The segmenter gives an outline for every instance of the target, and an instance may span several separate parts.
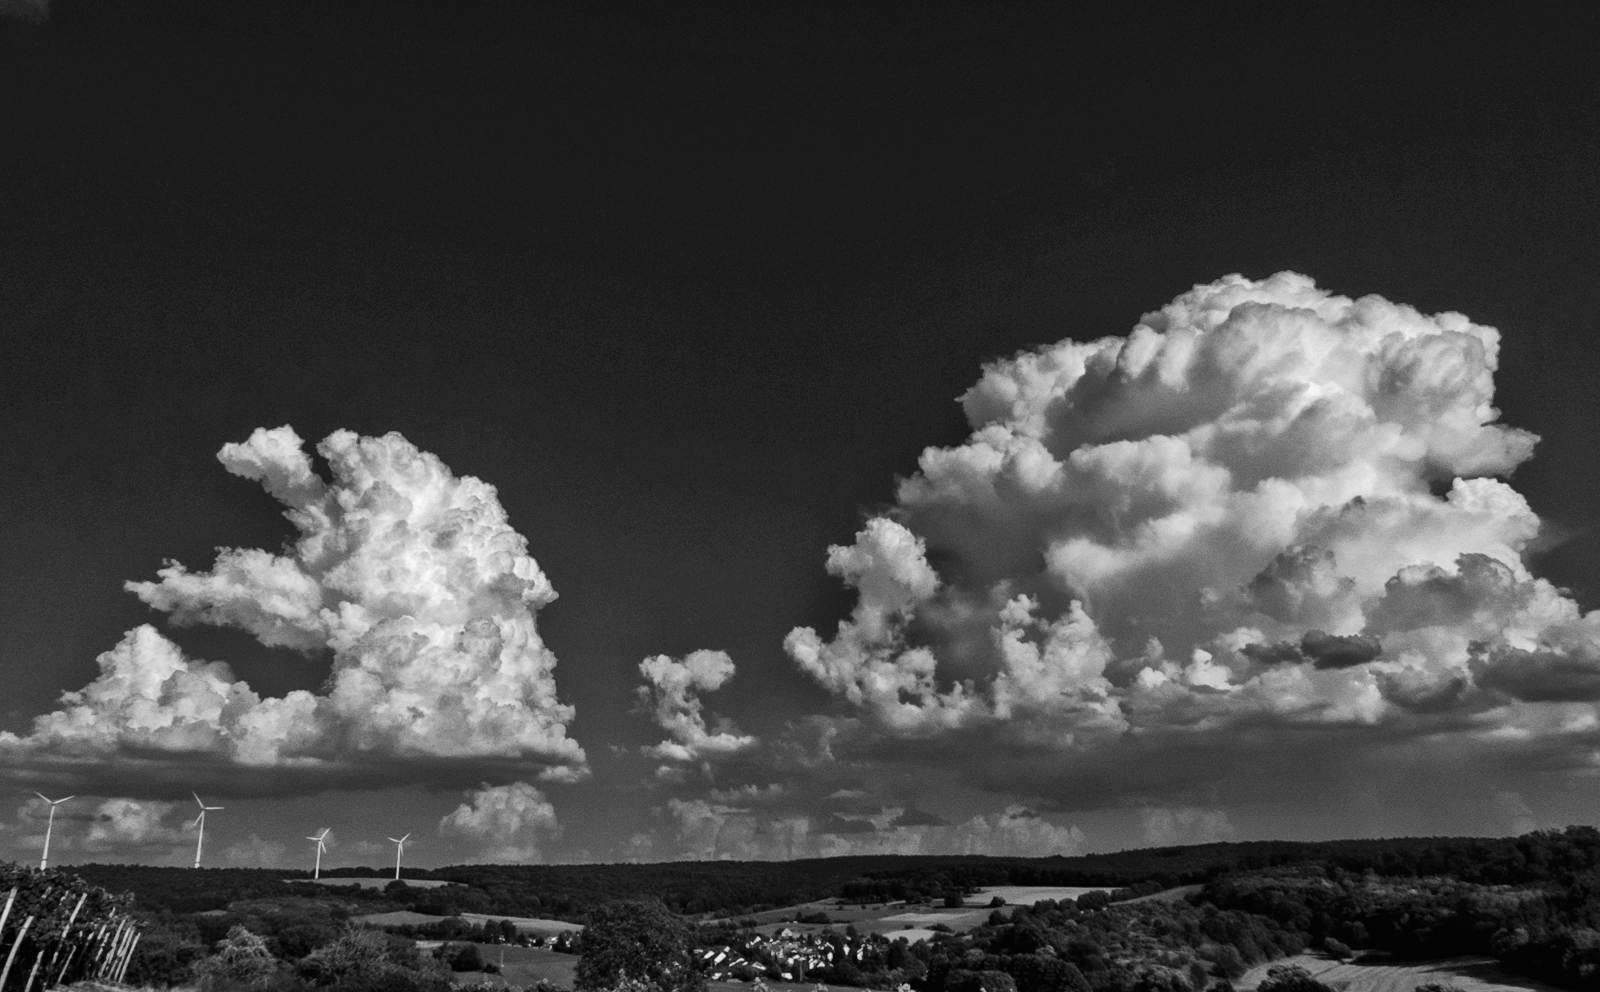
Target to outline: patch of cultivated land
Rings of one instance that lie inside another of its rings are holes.
[[[511,917],[474,913],[461,913],[459,919],[477,924],[490,920],[509,919],[519,932],[536,934],[543,937],[555,935],[565,931],[583,930],[582,925],[552,919]],[[356,922],[379,926],[421,925],[441,922],[443,918],[405,910],[367,915],[355,918]]]
[[[294,884],[317,884],[325,886],[358,886],[365,889],[383,889],[395,880],[391,878],[336,878],[331,877],[311,880],[301,878],[284,880]],[[452,883],[441,880],[424,880],[402,879],[407,886],[418,888],[438,888]]]
[[[1032,906],[1036,901],[1049,900],[1076,899],[1089,892],[1111,892],[1109,888],[1049,886],[1000,886],[982,889],[979,894],[966,897],[965,904],[969,906],[987,906],[996,895],[1002,898],[1007,904]]]
[[[1177,901],[1200,891],[1204,886],[1197,884],[1169,889],[1125,901],[1129,904],[1134,903],[1158,901],[1168,902]]]
[[[1319,980],[1347,992],[1412,992],[1418,985],[1435,982],[1459,987],[1466,992],[1560,992],[1556,987],[1501,970],[1492,958],[1467,957],[1421,962],[1396,962],[1367,955],[1357,961],[1340,963],[1319,955],[1299,955],[1252,968],[1235,985],[1240,990],[1255,989],[1265,977],[1270,966],[1297,965],[1304,968]]]
[[[543,980],[565,989],[573,988],[576,965],[579,959],[576,955],[562,954],[544,949],[502,945],[478,944],[478,948],[484,961],[500,964],[503,955],[504,965],[501,974],[491,975],[480,972],[463,972],[452,975],[452,981],[458,984],[483,984],[522,987],[532,986]]]

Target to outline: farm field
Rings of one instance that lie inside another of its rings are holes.
[[[479,924],[489,920],[510,920],[519,932],[532,933],[546,937],[569,931],[583,930],[582,925],[551,919],[498,916],[476,913],[461,913],[459,919]],[[355,918],[355,922],[381,926],[420,925],[439,922],[442,918],[406,910],[400,910],[385,913],[371,914]]]
[[[503,971],[497,976],[480,972],[459,972],[452,977],[456,984],[482,984],[523,987],[531,986],[543,980],[565,989],[572,989],[578,959],[576,955],[558,953],[544,949],[502,945],[477,944],[483,960],[499,964],[504,959]]]
[[[1198,883],[1164,890],[1147,895],[1134,898],[1126,901],[1126,904],[1157,901],[1166,902],[1176,901],[1201,891],[1204,887]]]
[[[1266,976],[1269,968],[1282,965],[1296,965],[1304,968],[1319,980],[1347,992],[1412,992],[1420,984],[1436,982],[1455,986],[1467,992],[1560,992],[1554,986],[1501,970],[1493,959],[1485,957],[1394,963],[1369,955],[1357,961],[1340,963],[1319,955],[1304,954],[1282,959],[1252,968],[1235,984],[1240,991],[1256,988]]]
[[[312,880],[298,878],[284,880],[293,884],[317,884],[330,887],[355,885],[365,889],[382,889],[393,882],[393,878],[323,878]],[[407,886],[417,888],[437,888],[451,883],[440,880],[428,880],[402,879]]]
[[[1031,906],[1035,902],[1047,899],[1051,900],[1074,899],[1091,892],[1111,892],[1110,888],[1098,887],[1033,886],[997,886],[983,889],[976,895],[966,897],[965,904],[969,906],[987,906],[996,895],[1002,898],[1007,904]]]

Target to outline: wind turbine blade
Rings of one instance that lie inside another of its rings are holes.
[[[48,803],[54,804],[45,796],[41,793],[36,791],[35,794]]]
[[[75,798],[75,795],[69,795],[69,796],[55,802],[53,805],[57,805],[65,802]]]
[[[399,843],[404,843],[409,837],[410,835],[409,832],[403,836],[399,841]]]
[[[193,792],[191,793],[195,800],[198,806],[203,810],[206,808],[197,793]]]

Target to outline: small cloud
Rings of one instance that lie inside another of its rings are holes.
[[[1141,811],[1140,818],[1144,839],[1152,846],[1159,847],[1214,843],[1231,840],[1237,835],[1224,810],[1190,806],[1177,807],[1147,807]]]
[[[472,794],[470,804],[465,803],[439,821],[438,834],[442,837],[464,839],[482,846],[481,859],[493,862],[527,862],[539,858],[542,842],[560,834],[560,827],[553,807],[535,787],[525,781],[503,786],[484,787]]]
[[[0,0],[0,18],[10,18],[27,21],[34,23],[42,23],[48,19],[51,0]]]
[[[756,742],[756,737],[741,734],[731,722],[721,721],[715,731],[708,730],[697,693],[718,690],[734,673],[735,665],[725,652],[702,650],[691,653],[680,662],[664,655],[647,658],[638,666],[646,682],[636,690],[641,706],[672,739],[644,749],[646,755],[664,761],[691,762],[724,757],[752,747]]]

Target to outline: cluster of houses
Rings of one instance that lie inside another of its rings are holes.
[[[836,933],[806,933],[783,927],[768,937],[755,932],[733,944],[702,948],[696,951],[710,980],[746,980],[763,977],[792,981],[804,981],[807,976],[846,960],[861,963],[872,942],[883,940],[875,935],[843,936]]]

